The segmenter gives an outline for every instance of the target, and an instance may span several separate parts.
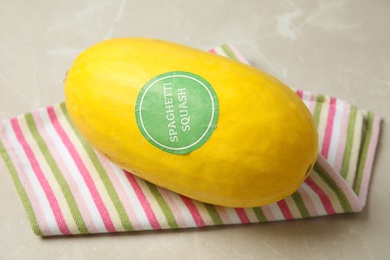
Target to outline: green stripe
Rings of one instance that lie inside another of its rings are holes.
[[[223,223],[223,222],[214,205],[209,204],[205,203],[204,204],[204,205],[212,220],[215,225],[222,225]]]
[[[155,185],[147,181],[144,182],[148,185],[147,186],[160,207],[167,221],[168,225],[172,228],[177,228],[179,227],[174,216],[172,211]]]
[[[336,195],[345,213],[346,212],[352,212],[352,209],[346,196],[342,189],[341,189],[335,181],[317,161],[315,164],[315,170],[321,178],[329,187]]]
[[[300,213],[303,218],[306,218],[311,216],[308,211],[303,200],[301,196],[298,192],[296,192],[291,195],[291,196],[295,203]]]
[[[75,221],[78,231],[82,234],[88,234],[89,232],[85,222],[84,221],[80,212],[78,206],[70,188],[62,173],[53,157],[50,152],[45,142],[39,133],[33,117],[31,113],[29,113],[24,115],[30,132],[38,146],[42,154],[43,155],[63,193],[71,213],[74,221]]]
[[[101,164],[96,154],[93,149],[88,142],[83,138],[79,132],[75,127],[70,119],[68,114],[64,103],[61,103],[60,106],[61,110],[69,124],[80,141],[98,173],[113,204],[119,216],[121,223],[123,227],[126,231],[130,231],[134,230],[130,220],[120,199],[107,173]]]
[[[27,194],[20,180],[16,169],[12,162],[12,161],[4,146],[0,138],[0,153],[6,164],[8,169],[11,174],[13,181],[24,208],[26,212],[34,233],[39,236],[43,236],[42,230],[41,230],[32,206]]]
[[[349,171],[349,169],[351,156],[353,145],[354,136],[356,120],[357,116],[357,108],[352,106],[351,105],[351,109],[348,124],[347,135],[346,140],[346,144],[344,152],[341,170],[341,175],[345,180],[347,176]]]
[[[227,57],[237,61],[241,61],[238,58],[230,48],[227,44],[223,44],[220,46],[221,48],[227,56]]]
[[[316,125],[318,129],[318,127],[320,122],[321,115],[321,111],[325,100],[325,97],[326,96],[318,94],[320,95],[317,95],[315,108],[313,113],[313,117]]]
[[[266,222],[268,221],[261,207],[254,207],[256,208],[252,208],[256,216],[260,223],[261,222]]]
[[[372,112],[368,112],[368,113],[365,119],[366,119],[365,126],[366,128],[364,136],[363,143],[359,157],[357,173],[355,180],[354,190],[357,195],[359,195],[365,166],[368,151],[371,140],[374,119],[374,115]]]

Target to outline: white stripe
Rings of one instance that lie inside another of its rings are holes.
[[[319,174],[320,173],[316,173],[311,175],[312,180],[316,183],[319,188],[323,191],[328,198],[336,214],[344,211],[342,207],[341,202],[337,196],[337,194],[328,184]],[[327,170],[324,171],[329,174]],[[324,157],[322,160],[326,160]],[[323,205],[322,201],[321,203],[320,201],[321,205]],[[328,213],[325,214],[328,215]],[[317,159],[320,160],[322,159]]]
[[[173,202],[174,200],[177,206],[180,210],[182,215],[185,222],[188,227],[197,227],[197,225],[191,213],[188,208],[185,204],[183,200],[179,197],[179,195],[173,192],[172,191],[171,195]],[[195,203],[196,208],[198,208],[196,204]],[[203,220],[203,217],[202,218]]]
[[[233,224],[237,224],[237,223],[241,224],[242,222],[234,208],[226,207],[225,210],[230,219],[232,223]]]
[[[228,58],[227,54],[226,53],[222,48],[221,46],[218,46],[214,48],[214,50],[217,54],[222,56]]]
[[[329,147],[328,156],[327,160],[331,166],[335,167],[336,156],[337,154],[339,142],[340,134],[341,134],[341,130],[344,108],[344,101],[337,98],[336,103],[335,114],[334,118],[333,127],[331,135],[331,142]]]
[[[243,63],[250,65],[251,65],[247,59],[239,52],[235,46],[231,44],[227,44],[227,45],[233,53],[237,59]]]
[[[62,156],[62,158],[66,166],[66,169],[62,169],[61,168],[62,172],[67,172],[76,184],[81,196],[84,201],[98,231],[103,232],[107,232],[103,221],[86,184],[73,159],[65,145],[52,124],[46,109],[39,111],[42,120],[46,131],[52,140],[56,148]],[[73,194],[76,200],[79,199],[77,194]]]
[[[305,183],[304,182],[301,186],[302,190],[303,188],[307,194],[308,194],[312,201],[318,214],[318,216],[328,215],[328,214],[325,209],[322,202],[317,194]],[[314,172],[313,172],[312,174],[318,174]]]
[[[4,121],[5,129],[6,129],[5,133],[13,147],[16,154],[20,161],[29,182],[34,191],[43,210],[44,216],[50,230],[53,235],[58,235],[62,234],[57,223],[53,213],[46,195],[42,187],[41,186],[39,181],[34,172],[30,162],[26,154],[25,153],[23,148],[19,142],[13,129],[10,121]]]
[[[158,186],[156,187],[159,192],[172,212],[178,226],[180,228],[188,227],[188,226],[187,222],[182,213],[182,206],[178,206],[178,202],[183,201],[179,197],[177,193],[171,191],[161,187]]]
[[[129,201],[130,201],[131,206],[134,210],[134,212],[138,218],[139,222],[143,229],[149,229],[147,230],[153,229],[141,204],[136,194],[129,181],[126,177],[126,173],[120,167],[115,164],[111,162],[109,162],[113,171],[121,184]]]
[[[309,104],[308,104],[310,101],[311,93],[307,91],[302,91],[302,99],[301,97],[302,101],[307,105],[305,106],[309,106]]]
[[[300,210],[299,209],[297,204],[292,197],[293,196],[289,196],[284,199],[285,203],[286,201],[287,207],[291,213],[294,219],[299,218],[300,218],[301,214]],[[305,202],[304,205],[306,208]]]
[[[275,220],[284,220],[286,219],[283,214],[280,208],[277,203],[273,203],[269,205],[269,207],[273,214],[275,218]]]
[[[305,104],[308,108],[312,115],[314,113],[315,105],[315,101],[312,100],[313,96],[313,93],[312,93],[308,91],[302,91],[302,99]]]

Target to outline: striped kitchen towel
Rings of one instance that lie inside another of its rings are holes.
[[[70,120],[64,103],[43,108],[0,123],[0,152],[11,175],[35,234],[42,236],[97,233],[199,227],[214,225],[239,224],[304,218],[348,212],[360,212],[365,205],[374,157],[380,129],[380,118],[371,112],[356,108],[344,100],[300,90],[295,90],[313,114],[319,132],[320,142],[320,155],[310,176],[295,193],[281,201],[263,207],[251,208],[229,208],[207,204],[195,201],[145,181],[125,171],[103,157],[93,149],[79,133]],[[225,44],[211,50],[211,52],[248,63],[234,46]]]

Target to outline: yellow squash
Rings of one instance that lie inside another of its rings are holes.
[[[68,72],[65,82],[66,105],[70,116],[77,128],[96,150],[126,170],[150,182],[202,202],[231,207],[252,207],[265,205],[282,199],[296,191],[312,169],[317,156],[317,132],[312,116],[298,96],[281,82],[256,68],[210,53],[173,43],[153,39],[133,38],[123,38],[104,41],[82,52]]]

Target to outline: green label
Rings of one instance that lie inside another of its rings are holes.
[[[209,138],[215,129],[219,114],[218,99],[212,87],[206,80],[199,76],[188,72],[175,71],[159,75],[148,82],[141,90],[138,96],[135,109],[137,124],[144,137],[153,145],[164,151],[175,154],[187,154],[201,147]]]

